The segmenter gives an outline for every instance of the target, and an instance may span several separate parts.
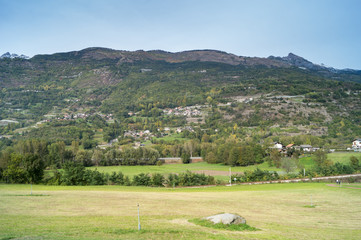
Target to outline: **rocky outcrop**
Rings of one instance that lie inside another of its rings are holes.
[[[229,225],[230,224],[246,224],[246,219],[236,214],[224,213],[223,214],[219,214],[203,218],[210,221],[214,223],[214,224],[221,223]]]

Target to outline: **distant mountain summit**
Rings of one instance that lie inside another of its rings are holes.
[[[292,53],[289,53],[288,56],[282,57],[277,57],[271,56],[267,58],[269,59],[276,60],[284,62],[296,67],[303,68],[311,70],[330,70],[326,67],[321,65],[315,64],[299,56]]]
[[[7,58],[14,59],[14,58],[29,59],[29,57],[22,54],[23,55],[14,54],[14,53],[12,54],[8,52],[4,53],[4,54],[0,56],[0,59]]]

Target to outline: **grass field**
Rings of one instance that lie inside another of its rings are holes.
[[[350,162],[350,157],[353,156],[357,157],[361,162],[361,152],[334,152],[336,153],[331,153],[327,155],[328,159],[332,160],[334,162],[338,162],[342,163],[347,164]]]
[[[201,163],[185,164],[171,164],[159,166],[118,166],[96,167],[91,167],[88,169],[96,169],[101,172],[108,173],[116,172],[120,171],[127,176],[131,177],[138,174],[143,173],[158,173],[166,175],[170,173],[181,173],[187,171],[187,170],[194,171],[198,173],[204,173],[207,175],[214,175],[216,179],[227,181],[229,177],[228,176],[230,166],[228,166],[221,164],[209,164],[205,162],[199,162]],[[285,173],[283,169],[268,166],[268,163],[264,162],[262,164],[244,167],[231,167],[232,173],[238,173],[242,172],[256,169],[258,166],[261,170],[276,171],[281,174]],[[355,156],[361,159],[361,153],[356,153],[352,152],[350,153],[334,153],[328,154],[328,158],[334,162],[340,162],[348,165],[350,156]],[[307,169],[312,168],[315,164],[311,156],[300,158],[300,163]]]
[[[131,177],[138,174],[143,173],[158,173],[162,174],[177,173],[181,173],[187,171],[187,170],[194,171],[208,175],[211,171],[215,171],[219,172],[219,175],[215,175],[216,179],[224,180],[228,179],[228,175],[230,166],[219,164],[209,164],[205,162],[198,162],[200,163],[184,164],[167,164],[160,166],[152,166],[148,165],[144,166],[118,166],[96,167],[91,167],[88,169],[96,169],[101,172],[108,173],[121,171],[127,176]],[[282,169],[278,169],[274,167],[269,167],[267,163],[263,163],[257,166],[237,167],[231,167],[232,173],[241,172],[248,170],[253,170],[257,167],[263,170],[276,171],[283,171]]]
[[[62,186],[45,186],[39,185],[33,186],[33,196],[29,196],[30,190],[29,185],[0,185],[0,239],[168,239],[329,239],[358,239],[361,235],[361,184],[351,184],[359,188],[352,189],[344,187],[331,187],[323,183],[296,183],[294,184],[277,184],[245,186],[198,188],[177,189],[109,186],[70,187]],[[240,232],[208,228],[193,224],[187,221],[215,214],[222,212],[238,213],[247,219],[247,224],[261,230]],[[140,204],[141,231],[137,231],[137,203]],[[309,208],[311,197],[314,208]]]
[[[349,164],[350,162],[350,157],[353,156],[354,156],[361,160],[361,153],[359,152],[334,152],[336,153],[331,153],[327,154],[327,158],[331,160],[334,163],[339,162],[345,164]],[[312,156],[308,156],[300,158],[300,163],[307,169],[312,168],[314,165],[315,167],[315,163],[312,159]]]

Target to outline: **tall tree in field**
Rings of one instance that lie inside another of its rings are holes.
[[[326,152],[320,149],[318,150],[314,153],[314,155],[313,160],[315,161],[317,166],[320,167],[327,167],[333,164],[332,163],[328,158],[327,160],[327,156]]]
[[[285,169],[286,173],[288,173],[294,171],[297,167],[296,159],[292,158],[282,158],[281,163],[282,168]]]
[[[205,161],[209,163],[217,163],[217,160],[216,155],[213,151],[209,151],[206,155],[205,157]]]
[[[278,168],[281,166],[281,157],[280,153],[278,149],[273,149],[270,154],[270,158],[275,166]]]
[[[76,155],[79,149],[79,142],[77,141],[72,141],[71,148],[72,153],[73,151],[73,155]]]
[[[99,164],[103,161],[104,157],[104,155],[102,151],[98,149],[94,150],[92,158],[92,161],[95,166],[99,166]]]
[[[249,146],[245,145],[247,146],[242,146],[241,155],[241,160],[240,165],[243,166],[253,165],[255,162],[254,152],[253,147]]]
[[[10,162],[9,162],[7,167],[4,172],[3,175],[7,181],[9,181],[11,183],[25,183],[27,178],[26,177],[26,172],[24,168],[24,158],[22,155],[14,153],[13,152],[10,156]]]
[[[52,144],[48,146],[49,155],[48,160],[48,165],[55,165],[58,167],[59,167],[63,164],[64,164],[65,143],[63,142],[55,142],[57,143],[52,143]]]
[[[26,171],[26,175],[29,183],[39,183],[42,179],[44,175],[45,164],[43,160],[38,156],[40,155],[32,154],[27,154],[25,157],[24,162],[24,166]]]
[[[235,146],[233,147],[232,147],[229,153],[229,155],[227,163],[230,165],[234,166],[239,165],[241,158],[241,151],[240,147]]]
[[[76,155],[75,158],[76,162],[81,163],[83,166],[88,167],[92,165],[91,159],[92,155],[91,151],[85,150],[79,150]]]
[[[360,168],[359,159],[358,160],[355,156],[351,156],[350,159],[350,164],[352,167],[353,168],[356,170],[358,170]]]
[[[190,140],[184,143],[184,149],[189,153],[190,157],[193,157],[193,154],[196,148],[197,148],[198,142],[193,139],[191,140]]]

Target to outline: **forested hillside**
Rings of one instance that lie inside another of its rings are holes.
[[[313,64],[298,56],[259,58],[241,57],[218,51],[207,50],[172,53],[161,51],[142,51],[130,52],[99,48],[90,48],[79,51],[49,55],[38,55],[28,59],[0,59],[0,144],[3,167],[12,153],[27,153],[44,155],[48,165],[61,166],[65,161],[77,159],[86,165],[117,164],[127,158],[127,164],[155,164],[158,157],[203,156],[208,162],[224,162],[228,164],[247,165],[262,162],[270,154],[266,151],[275,141],[284,144],[309,144],[323,148],[348,148],[353,139],[361,136],[361,76],[360,71],[331,69]],[[34,147],[33,143],[45,150],[40,154]],[[232,147],[234,156],[231,161]]]

